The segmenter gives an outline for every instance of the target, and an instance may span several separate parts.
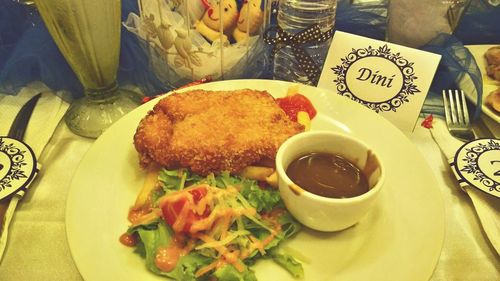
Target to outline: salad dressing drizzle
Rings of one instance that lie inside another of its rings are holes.
[[[160,216],[159,211],[158,209],[150,209],[148,210],[139,210],[141,211],[134,210],[130,210],[129,215],[129,219],[132,224],[132,226],[143,224],[147,224],[155,220]]]
[[[220,258],[208,265],[199,269],[196,274],[196,276],[200,276],[208,272],[213,269],[219,268],[227,264],[231,264],[240,272],[244,272],[244,266],[241,260],[241,255],[239,250],[229,250],[226,246],[220,245],[213,248],[220,254]],[[196,237],[206,243],[215,243],[218,241],[205,234],[201,234]]]
[[[179,248],[175,246],[171,246],[167,247],[159,247],[156,253],[155,260],[155,264],[161,271],[166,272],[170,272],[176,267],[177,263],[181,256],[182,252],[182,248]]]
[[[120,237],[119,239],[120,243],[124,245],[129,247],[133,247],[137,245],[137,237],[134,235],[127,233],[123,233]]]
[[[140,222],[141,217],[142,217],[150,212],[150,210],[143,208],[137,209],[131,208],[129,211],[128,215],[128,219],[132,224],[136,224],[139,222]]]
[[[169,245],[170,246],[163,246],[158,248],[156,253],[155,260],[155,264],[161,271],[168,272],[172,271],[176,266],[178,262],[181,257],[187,255],[193,248],[194,242],[193,244],[191,240],[186,243],[184,237],[180,235],[176,235]]]

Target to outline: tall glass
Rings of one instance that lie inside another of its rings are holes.
[[[141,99],[139,94],[118,87],[116,79],[119,59],[120,45],[121,15],[121,0],[34,0],[42,18],[54,41],[84,87],[85,91],[83,98],[73,102],[65,117],[68,127],[75,133],[82,136],[96,138],[110,125],[139,104]]]

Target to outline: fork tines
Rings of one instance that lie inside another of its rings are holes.
[[[453,124],[467,125],[470,123],[464,92],[461,90],[459,95],[459,90],[455,90],[453,94],[453,90],[448,90],[448,95],[445,90],[443,90],[443,97],[446,119]]]

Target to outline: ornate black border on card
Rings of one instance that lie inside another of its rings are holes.
[[[36,159],[34,153],[30,147],[23,142],[18,140],[6,137],[0,137],[0,152],[8,157],[10,161],[9,166],[2,165],[0,169],[9,169],[3,178],[0,179],[0,194],[8,189],[14,189],[9,191],[7,195],[3,194],[2,198],[25,188],[32,180],[36,171]],[[32,169],[26,169],[31,161]],[[18,183],[14,187],[13,185],[14,181]]]
[[[400,53],[392,53],[390,48],[386,44],[376,49],[371,46],[364,48],[354,49],[345,57],[341,59],[341,65],[331,68],[338,77],[334,81],[337,86],[338,93],[364,105],[377,112],[384,111],[396,111],[400,106],[409,101],[409,97],[420,92],[420,91],[414,83],[414,80],[419,79],[415,75],[413,67],[414,63],[409,61],[402,57]],[[346,75],[348,70],[352,64],[359,60],[368,57],[377,57],[384,58],[395,64],[398,69],[400,70],[403,77],[403,85],[399,93],[390,99],[382,102],[372,102],[361,99],[350,90],[346,82]]]
[[[488,177],[482,170],[478,163],[478,160],[483,153],[494,150],[500,151],[500,141],[495,139],[481,139],[465,144],[458,150],[454,160],[456,170],[459,176],[468,183],[473,186],[477,186],[472,182],[468,181],[462,174],[473,174],[473,181],[477,181],[487,188],[491,194],[495,195],[500,193],[500,183]],[[458,159],[459,152],[463,149],[465,149],[465,157]],[[457,165],[458,161],[462,161],[463,164]],[[500,174],[500,171],[495,172]]]

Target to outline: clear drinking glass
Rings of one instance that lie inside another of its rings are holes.
[[[142,97],[137,93],[119,88],[116,79],[119,59],[120,45],[121,15],[121,0],[34,0],[42,18],[54,41],[84,87],[84,97],[72,103],[65,117],[65,121],[68,126],[75,134],[87,137],[96,138],[108,127],[122,116],[139,105]]]

